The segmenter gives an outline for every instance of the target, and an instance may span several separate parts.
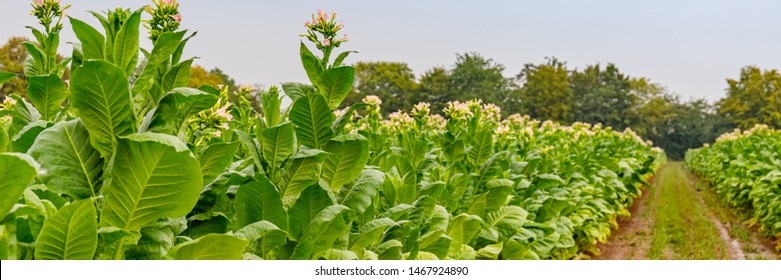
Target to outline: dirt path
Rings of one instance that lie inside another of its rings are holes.
[[[778,255],[773,250],[771,242],[746,226],[734,211],[722,204],[716,193],[696,176],[686,170],[681,162],[670,162],[659,170],[652,181],[652,186],[630,207],[631,219],[619,219],[619,229],[614,232],[607,243],[599,246],[601,253],[596,259],[610,260],[631,259],[777,259]]]

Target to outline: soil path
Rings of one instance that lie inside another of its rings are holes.
[[[685,168],[682,162],[671,162],[660,168],[652,181],[652,184],[635,202],[630,209],[631,218],[619,219],[619,228],[612,234],[607,243],[599,246],[601,254],[594,258],[604,260],[659,259],[779,259],[773,249],[772,242],[744,224],[743,219],[722,203],[714,190]]]

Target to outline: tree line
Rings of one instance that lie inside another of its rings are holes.
[[[435,113],[452,100],[468,100],[478,98],[501,107],[505,116],[514,113],[526,114],[534,118],[569,124],[574,122],[599,123],[620,130],[631,128],[644,138],[665,149],[669,156],[680,160],[687,150],[713,141],[718,135],[736,128],[747,129],[760,122],[781,129],[781,76],[777,70],[762,70],[754,66],[745,66],[737,79],[727,79],[726,97],[713,104],[704,99],[686,100],[644,77],[633,77],[621,72],[615,64],[589,65],[582,69],[570,68],[561,60],[552,57],[539,64],[525,64],[516,76],[504,77],[505,66],[475,53],[456,54],[456,61],[451,68],[433,67],[417,78],[408,64],[401,62],[355,62],[356,80],[352,93],[348,95],[348,102],[357,102],[367,95],[375,95],[383,99],[383,113],[387,114],[398,110],[409,110],[417,102],[428,102]]]

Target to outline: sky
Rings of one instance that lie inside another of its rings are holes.
[[[442,1],[398,0],[385,1],[347,0],[341,1],[234,1],[179,0],[183,17],[182,28],[199,32],[190,42],[184,55],[200,57],[195,62],[209,69],[217,66],[240,83],[277,85],[281,82],[307,82],[298,54],[299,35],[305,32],[304,22],[318,9],[337,12],[351,41],[342,44],[342,49],[359,51],[345,62],[370,61],[406,62],[418,76],[432,67],[452,67],[458,53],[475,52],[504,65],[506,76],[515,76],[526,63],[543,63],[548,56],[566,61],[569,68],[583,69],[586,65],[613,63],[624,73],[634,77],[646,77],[685,98],[705,98],[712,101],[725,97],[726,78],[737,78],[742,67],[752,65],[765,69],[781,69],[781,1],[608,1],[462,1],[458,0]],[[37,24],[30,14],[30,0],[1,0],[0,41],[4,42],[11,36],[32,36],[24,26]],[[152,0],[62,0],[73,5],[68,11],[69,15],[99,27],[98,21],[85,11],[104,11],[118,6],[136,9],[147,5]],[[61,42],[76,41],[70,26],[66,25]],[[62,43],[60,53],[71,53],[70,45]]]

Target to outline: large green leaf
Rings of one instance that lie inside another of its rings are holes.
[[[350,228],[348,225],[349,221],[348,214],[350,210],[346,206],[340,205],[332,205],[325,208],[313,218],[312,222],[306,228],[292,254],[290,259],[299,260],[311,259],[316,254],[321,251],[332,248],[335,241],[349,232]]]
[[[35,258],[38,260],[89,260],[93,259],[98,243],[97,213],[94,205],[92,199],[84,199],[65,206],[54,215],[46,220],[36,243]]]
[[[223,142],[209,145],[207,148],[202,151],[198,157],[203,175],[203,184],[207,185],[223,173],[228,166],[233,162],[233,159],[239,147],[240,143],[236,142],[231,142],[229,143]]]
[[[241,229],[236,231],[234,235],[243,239],[248,240],[253,244],[257,244],[258,248],[260,251],[261,256],[265,256],[268,252],[277,247],[283,245],[287,242],[287,233],[268,221],[260,221],[248,225]]]
[[[165,94],[160,101],[158,106],[148,112],[141,125],[140,130],[145,131],[156,132],[182,136],[187,120],[194,115],[206,109],[213,107],[219,97],[197,89],[181,87],[183,88],[176,88]]]
[[[288,82],[286,83],[282,83],[282,88],[284,93],[294,102],[303,97],[305,97],[311,94],[314,94],[316,90],[313,86],[305,84],[293,82]]]
[[[491,157],[493,149],[493,132],[489,130],[485,129],[476,133],[476,134],[471,140],[472,148],[468,151],[467,157],[470,162],[476,166],[479,166]]]
[[[66,98],[66,90],[65,85],[61,78],[56,74],[52,74],[47,76],[35,76],[27,77],[28,85],[27,91],[28,97],[33,105],[39,110],[44,120],[52,120],[59,111],[62,104]]]
[[[323,150],[329,153],[323,164],[323,171],[322,178],[326,183],[330,189],[336,193],[345,185],[353,181],[361,172],[368,161],[369,155],[368,141],[363,136],[354,134],[341,135],[327,142]]]
[[[292,207],[288,210],[289,220],[289,233],[294,240],[298,240],[306,227],[321,210],[331,205],[335,204],[334,199],[323,187],[318,184],[313,184],[304,190],[301,194],[299,198]]]
[[[126,75],[130,75],[135,68],[138,60],[139,44],[139,28],[141,20],[141,16],[142,10],[138,10],[131,15],[123,24],[116,36],[113,43],[113,50],[113,58],[114,64],[125,71]]]
[[[277,184],[282,194],[282,199],[285,206],[288,207],[292,206],[304,189],[315,183],[319,180],[322,162],[327,154],[323,151],[302,147],[290,163],[284,167],[284,172],[279,179]]]
[[[105,59],[105,38],[99,31],[80,20],[70,17],[70,22],[73,28],[74,33],[81,43],[81,49],[84,60],[95,59]]]
[[[316,85],[318,81],[318,77],[320,76],[324,69],[320,59],[315,56],[306,46],[302,41],[300,44],[300,55],[302,62],[304,68],[311,82]]]
[[[326,141],[333,137],[334,133],[331,127],[334,117],[323,96],[318,94],[310,94],[310,95],[300,98],[294,102],[291,109],[289,118],[292,123],[296,125],[296,133],[299,143],[314,148],[319,148],[326,143]]]
[[[350,239],[350,246],[351,250],[356,251],[369,248],[382,242],[382,238],[386,229],[397,225],[396,222],[389,218],[378,218],[371,221],[360,227],[354,238]]]
[[[2,153],[0,156],[0,219],[6,216],[13,206],[17,201],[27,187],[31,184],[37,173],[38,163],[29,156],[25,154],[9,153]]]
[[[152,51],[149,57],[148,57],[146,65],[133,86],[132,92],[134,97],[143,93],[146,94],[157,94],[149,92],[153,85],[159,70],[169,59],[179,45],[186,32],[186,30],[174,33],[165,33],[161,34],[155,43]],[[148,98],[152,98],[152,103],[156,105],[161,96],[149,95]]]
[[[166,92],[171,90],[175,88],[184,87],[188,85],[190,78],[191,64],[192,66],[193,59],[189,59],[175,65],[166,73],[163,79],[161,86],[163,91]]]
[[[41,120],[37,120],[30,123],[23,127],[13,139],[11,139],[11,147],[14,152],[27,153],[36,140],[40,133],[53,124],[46,121]]]
[[[236,213],[236,221],[238,228],[242,228],[250,224],[260,221],[266,220],[273,223],[282,230],[288,229],[288,214],[283,206],[281,197],[275,186],[265,176],[259,175],[255,180],[241,186],[237,191],[234,206]]]
[[[262,149],[263,157],[269,164],[271,168],[269,169],[275,169],[281,167],[282,163],[292,154],[294,146],[294,139],[293,124],[288,122],[276,126],[268,128],[262,131],[260,139]]]
[[[98,151],[89,144],[89,135],[80,118],[65,122],[60,122],[42,132],[29,150],[29,154],[35,158],[47,172],[37,177],[48,189],[61,194],[65,194],[75,199],[82,199],[94,196],[98,193],[102,178],[103,168],[103,161]]]
[[[318,89],[325,97],[329,106],[333,110],[338,108],[352,87],[355,76],[355,71],[353,67],[349,66],[343,66],[341,67],[336,67],[326,70],[319,76],[317,85]]]
[[[245,248],[248,244],[248,241],[231,235],[223,234],[209,234],[197,239],[185,242],[175,246],[168,255],[172,258],[179,260],[238,260],[242,259],[242,254]]]
[[[376,170],[364,170],[352,186],[343,193],[343,198],[341,201],[342,204],[354,210],[358,213],[363,213],[368,208],[376,194],[383,185],[385,176],[383,172]]]
[[[8,72],[4,72],[0,71],[0,86],[17,76],[17,74]]]
[[[23,98],[14,94],[7,97],[15,101],[14,109],[11,114],[12,120],[11,126],[8,132],[10,137],[14,138],[13,137],[26,126],[30,123],[35,121],[40,120],[41,116],[37,109]]]
[[[71,104],[83,121],[89,133],[92,146],[96,148],[105,159],[113,154],[117,144],[116,137],[130,134],[135,131],[135,124],[127,78],[124,75],[123,70],[105,61],[99,60],[88,60],[79,68],[75,70],[71,78]]]
[[[453,217],[449,223],[449,228],[447,235],[452,238],[448,252],[448,255],[452,257],[459,254],[463,245],[468,245],[471,239],[480,231],[482,220],[479,216],[466,214],[467,213],[462,213],[457,216]]]
[[[111,181],[104,186],[105,198],[101,215],[101,226],[113,226],[130,231],[136,230],[147,224],[164,217],[178,217],[186,215],[195,206],[202,188],[202,175],[198,161],[181,141],[172,136],[152,133],[130,135],[119,140],[119,147],[115,156],[107,171],[110,175]]]

